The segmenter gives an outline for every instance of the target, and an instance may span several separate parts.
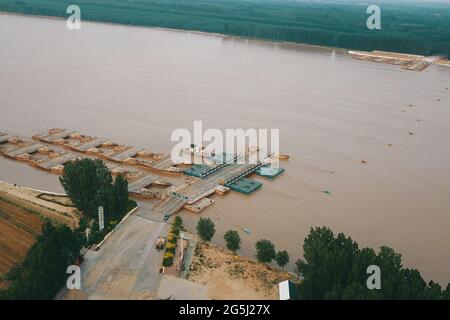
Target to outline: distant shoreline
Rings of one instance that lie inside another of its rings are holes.
[[[131,28],[137,28],[159,30],[173,32],[193,34],[214,37],[218,37],[224,39],[230,39],[234,40],[247,41],[258,44],[265,45],[275,45],[283,48],[292,49],[316,49],[331,52],[336,52],[343,55],[352,56],[351,51],[359,51],[346,48],[332,47],[285,41],[277,41],[254,38],[248,38],[240,36],[229,35],[220,33],[216,33],[201,31],[191,30],[172,28],[149,26],[129,24],[124,24],[113,22],[109,22],[90,20],[87,19],[81,22],[86,22],[94,24],[126,27]],[[48,19],[62,21],[66,19],[60,16],[52,16],[32,14],[28,14],[5,11],[0,11],[0,15],[7,15],[21,17],[26,17]],[[435,64],[442,66],[450,66],[450,61],[445,59],[445,57],[435,60]],[[420,56],[412,53],[405,53],[390,51],[382,51],[396,55],[401,55]]]
[[[438,15],[446,16],[450,15],[450,9],[445,6],[424,5],[411,7],[407,5],[395,6],[384,6],[383,30],[372,30],[367,27],[367,6],[363,3],[294,2],[285,0],[278,2],[240,2],[232,3],[225,1],[203,2],[188,0],[181,4],[173,3],[133,2],[127,3],[93,0],[82,4],[81,17],[83,21],[172,30],[181,30],[189,32],[223,36],[273,43],[292,43],[322,48],[333,48],[339,50],[355,50],[371,52],[375,50],[432,56],[449,56],[450,52],[448,32],[450,25],[445,19],[436,20]],[[33,5],[26,2],[11,0],[4,0],[0,5],[0,12],[64,19],[71,15],[66,13],[66,9],[70,2],[64,1],[39,2]],[[421,32],[417,33],[408,26],[413,20]]]

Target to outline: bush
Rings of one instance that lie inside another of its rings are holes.
[[[118,223],[118,221],[116,220],[111,220],[109,224],[110,225],[113,227],[115,227]]]
[[[174,256],[174,254],[169,252],[166,252],[164,256],[164,258],[173,258]]]
[[[176,246],[174,243],[168,242],[167,241],[166,248],[175,248]]]
[[[169,242],[167,242],[165,248],[167,253],[171,253],[174,254],[175,252],[176,244]]]
[[[172,233],[177,236],[180,234],[180,229],[174,226],[172,226],[171,230],[171,234]]]
[[[168,241],[174,243],[176,243],[177,237],[175,233],[171,231],[168,235],[167,238]]]
[[[173,265],[173,257],[164,257],[162,265],[165,267],[168,267]]]

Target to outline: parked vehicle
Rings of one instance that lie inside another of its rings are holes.
[[[164,247],[166,242],[166,238],[164,237],[158,237],[156,241],[156,249],[160,250],[165,248]]]

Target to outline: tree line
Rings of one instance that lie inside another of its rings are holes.
[[[303,245],[303,259],[299,259],[296,264],[297,270],[302,277],[299,287],[299,294],[301,299],[407,299],[418,299],[422,300],[433,299],[450,299],[450,284],[443,290],[439,284],[432,281],[427,282],[423,279],[418,270],[406,268],[402,264],[401,254],[386,246],[382,246],[377,254],[372,248],[364,248],[360,249],[357,243],[342,233],[335,235],[329,228],[321,227],[312,228]],[[368,276],[367,267],[371,265],[379,266],[380,270],[381,288],[369,290],[366,284]]]
[[[270,0],[251,1],[231,0],[143,0],[134,2],[111,0],[92,0],[80,4],[83,20],[156,27],[161,27],[218,33],[251,38],[293,42],[361,50],[383,50],[428,55],[444,55],[450,58],[450,7],[444,4],[432,3],[428,4],[423,2],[417,5],[405,4],[382,4],[382,30],[368,30],[366,26],[367,14],[367,3],[325,3],[304,1]],[[77,2],[67,0],[47,0],[29,1],[4,0],[0,5],[0,10],[30,14],[66,17],[66,7]]]

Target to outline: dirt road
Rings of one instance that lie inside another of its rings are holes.
[[[140,209],[123,222],[105,243],[99,251],[88,251],[81,267],[81,273],[82,277],[81,290],[73,290],[60,293],[57,298],[64,299],[149,299],[154,298],[159,286],[162,277],[159,271],[163,253],[157,251],[154,244],[158,236],[166,233],[166,224],[145,218],[145,209]]]

